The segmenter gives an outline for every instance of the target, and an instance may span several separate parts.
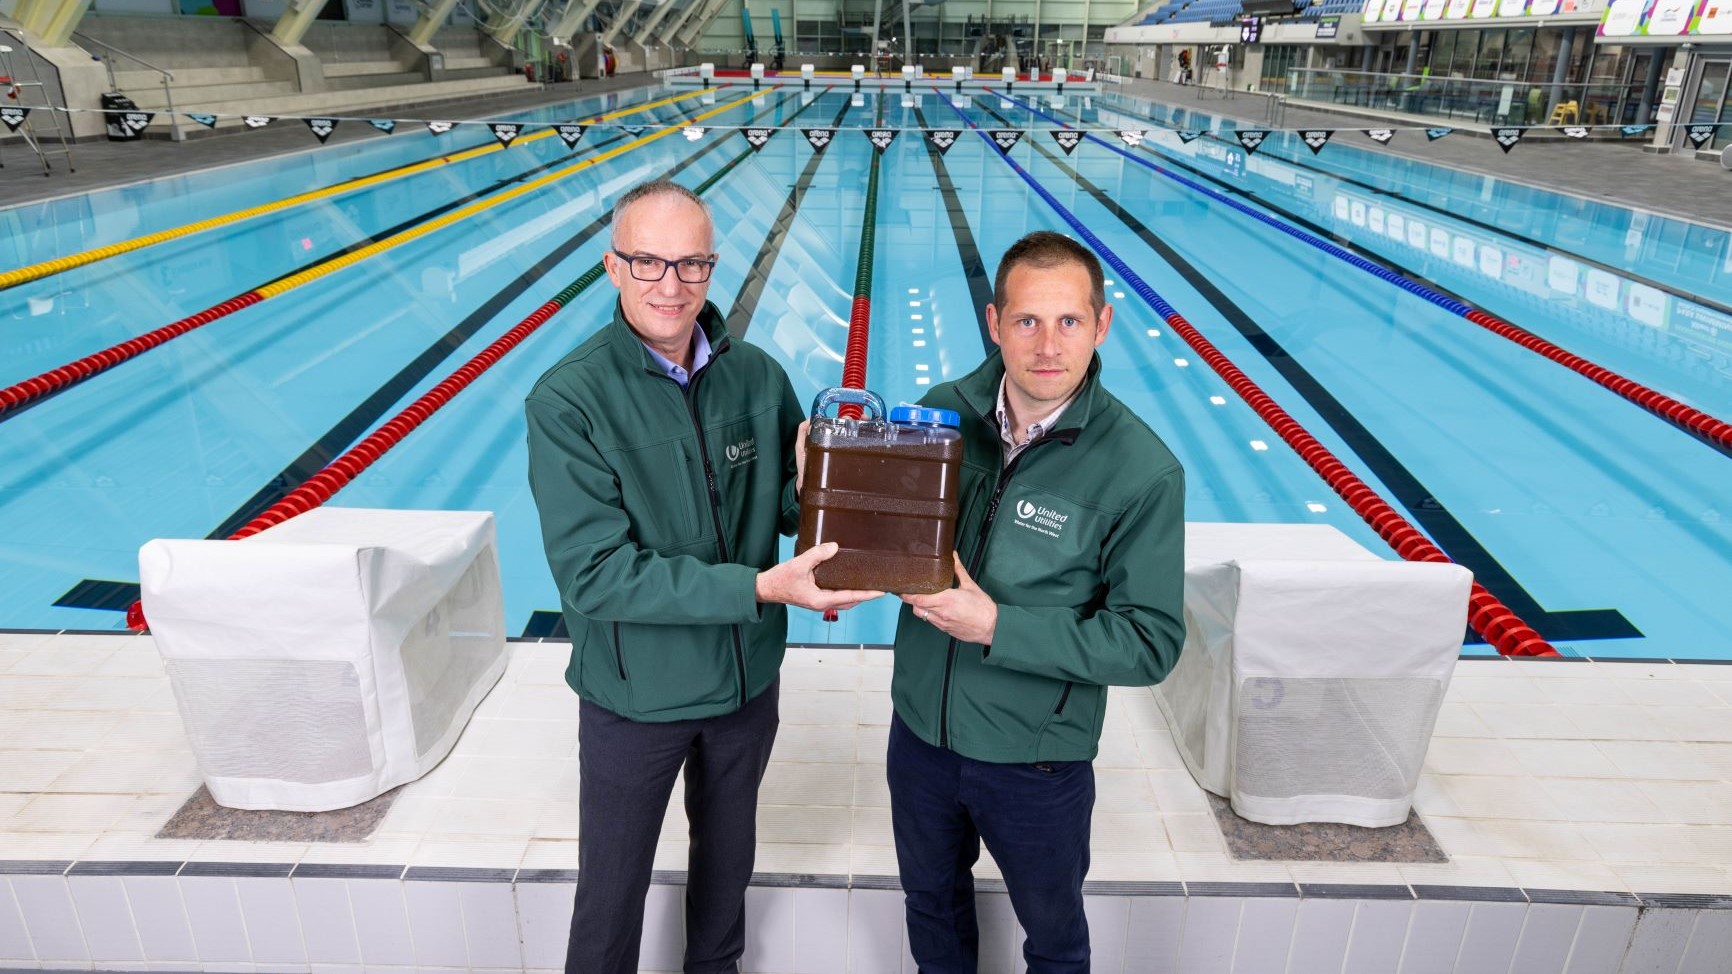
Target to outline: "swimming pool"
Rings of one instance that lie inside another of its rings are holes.
[[[895,402],[972,369],[987,345],[978,313],[998,254],[1030,228],[1072,230],[986,140],[966,131],[942,154],[916,128],[1025,128],[1010,157],[1313,434],[1563,652],[1597,657],[1732,658],[1724,601],[1732,579],[1727,453],[1569,371],[1241,211],[1228,201],[1356,251],[1716,417],[1732,414],[1732,254],[1726,232],[1426,165],[1357,146],[1345,131],[1319,155],[1281,133],[1250,155],[1226,134],[1184,142],[1168,129],[1230,128],[1231,124],[1117,94],[999,98],[722,88],[705,93],[646,90],[525,113],[521,121],[558,121],[668,101],[589,129],[573,152],[549,136],[0,290],[5,386],[292,275],[316,261],[410,233],[388,249],[244,308],[0,420],[0,628],[118,630],[146,539],[224,536],[425,391],[600,260],[609,201],[635,182],[669,171],[693,187],[712,177],[721,256],[711,293],[738,331],[782,361],[802,398],[839,381],[873,145],[855,130],[875,123],[905,129],[882,155],[868,385]],[[339,506],[480,509],[497,513],[509,629],[545,634],[558,607],[525,480],[521,398],[535,378],[607,317],[614,294],[604,281],[586,291],[332,500]],[[1113,281],[1114,330],[1102,348],[1106,383],[1159,432],[1187,466],[1189,520],[1329,522],[1389,558],[1394,554],[1122,280]],[[88,249],[492,141],[472,126],[436,138],[423,130],[0,211],[0,271]],[[885,643],[892,635],[893,603],[846,612],[837,624],[796,612],[789,638],[798,643]],[[703,132],[678,132],[535,186],[570,163],[631,145],[631,124],[678,125],[719,108]],[[534,188],[420,237],[414,229],[526,187]],[[1098,131],[1067,154],[1047,130],[1064,122]],[[756,152],[731,128],[747,122],[784,128]],[[847,128],[820,155],[794,127]],[[1154,130],[1134,149],[1111,135],[1119,129]]]

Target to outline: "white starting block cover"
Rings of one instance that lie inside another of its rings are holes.
[[[447,755],[474,709],[506,669],[505,636],[493,516],[489,513],[318,508],[242,541],[153,540],[139,551],[143,604],[205,782],[217,803],[236,808],[320,811],[352,806],[426,774]]]
[[[1278,825],[1318,821],[1377,827],[1405,822],[1430,740],[1465,632],[1471,574],[1457,564],[1384,561],[1328,525],[1194,523],[1186,525],[1185,645],[1180,661],[1155,693],[1182,756],[1200,786],[1227,799],[1246,820]]]

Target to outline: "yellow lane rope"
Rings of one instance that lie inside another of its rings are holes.
[[[124,241],[49,260],[0,273],[0,290],[157,244],[287,209],[317,200],[330,198],[502,150],[504,146],[494,143],[392,169],[361,178]],[[702,88],[645,104],[594,117],[580,124],[593,124],[649,110],[704,93]],[[513,146],[555,136],[557,130],[550,128],[516,139]]]
[[[644,136],[486,199],[481,200],[428,222],[403,231],[348,254],[255,289],[265,298],[271,298],[369,258],[375,255],[448,226],[505,202],[526,195],[567,176],[599,164],[660,139],[681,132],[680,127],[669,127]],[[695,124],[752,100],[756,95],[749,94],[737,100],[726,103],[692,118],[686,124]]]

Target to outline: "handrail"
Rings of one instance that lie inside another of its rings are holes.
[[[185,140],[185,135],[179,120],[179,116],[174,107],[171,84],[174,80],[172,72],[151,63],[131,53],[100,40],[75,31],[72,36],[103,49],[111,55],[120,55],[162,75],[162,84],[165,95],[166,111],[169,116],[172,140],[178,142]],[[120,89],[115,74],[112,56],[102,58],[108,72],[111,89],[118,93]]]
[[[169,81],[173,80],[172,72],[151,63],[130,53],[105,42],[75,31],[72,36],[105,49],[111,53],[118,54],[161,74],[165,76]]]

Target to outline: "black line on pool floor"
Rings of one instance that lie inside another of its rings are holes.
[[[1714,299],[1690,293],[1678,287],[1526,235],[1427,201],[1403,195],[1400,191],[1384,188],[1350,175],[1328,169],[1299,157],[1290,157],[1269,152],[1267,142],[1258,150],[1269,158],[1355,186],[1374,194],[1426,209],[1456,221],[1494,233],[1558,256],[1565,257],[1671,294],[1680,299],[1732,316],[1732,307]],[[1158,118],[1145,112],[1109,107],[1109,111],[1161,124],[1168,131],[1176,131],[1171,120]],[[1206,131],[1203,138],[1230,148],[1243,150],[1239,144]],[[1226,116],[1211,116],[1231,121],[1244,128],[1255,127]],[[1477,307],[1484,307],[1459,296],[1458,299]],[[1335,128],[1335,132],[1355,130]],[[1343,147],[1362,152],[1358,147]],[[1065,112],[1075,117],[1081,118],[1074,112]]]
[[[1642,637],[1642,633],[1617,609],[1546,611],[1528,592],[1397,457],[1251,317],[1192,264],[1090,180],[1075,170],[1036,139],[1026,142],[1092,197],[1161,257],[1228,321],[1331,427],[1434,540],[1454,560],[1474,573],[1474,577],[1547,640],[1580,640]]]
[[[790,230],[796,213],[828,150],[836,147],[841,140],[839,126],[852,107],[851,102],[845,102],[829,126],[836,131],[824,151],[813,151],[795,184],[790,190],[764,242],[749,265],[726,318],[727,329],[734,338],[744,338],[759,300]],[[805,138],[798,129],[789,129],[788,134],[799,139]]]
[[[611,208],[573,235],[518,276],[431,345],[338,422],[205,537],[212,539],[226,538],[335,459],[385,415],[386,411],[519,296],[611,223]],[[139,583],[85,579],[53,603],[60,607],[124,611],[139,595]],[[718,137],[665,172],[663,178],[672,178],[728,141]],[[776,110],[787,97],[781,95],[754,118]]]
[[[979,328],[983,350],[989,354],[995,346],[985,322],[984,311],[994,298],[992,283],[985,270],[984,261],[967,220],[967,216],[946,166],[943,152],[927,138],[923,138],[938,184],[955,243],[968,284],[974,317]],[[916,104],[914,113],[923,135],[928,123],[921,109]]]

